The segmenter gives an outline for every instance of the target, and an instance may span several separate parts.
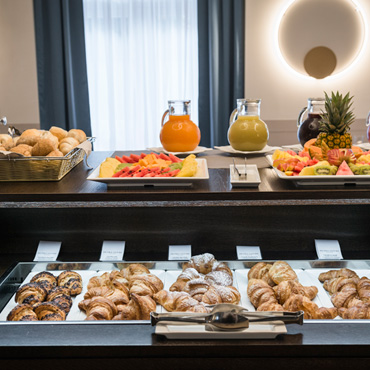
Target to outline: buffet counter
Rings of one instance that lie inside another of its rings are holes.
[[[106,184],[86,180],[92,169],[83,161],[59,182],[0,182],[0,217],[3,234],[0,252],[1,285],[17,262],[33,261],[39,240],[62,241],[62,246],[58,260],[64,262],[98,261],[103,240],[126,240],[125,261],[167,261],[169,245],[192,245],[192,255],[209,252],[222,261],[236,261],[236,245],[259,245],[264,260],[315,261],[329,268],[346,267],[354,261],[367,266],[370,254],[368,218],[370,213],[370,192],[367,186],[333,186],[301,188],[279,179],[264,157],[248,157],[248,164],[258,164],[261,183],[257,188],[233,188],[230,183],[230,166],[233,156],[217,151],[210,151],[198,155],[208,161],[209,179],[196,183],[190,188],[162,188],[108,189]],[[171,368],[186,369],[190,367],[219,369],[251,366],[328,369],[349,366],[368,368],[370,341],[370,322],[341,320],[334,323],[317,321],[302,325],[287,325],[288,333],[273,340],[170,340],[154,334],[154,328],[147,323],[122,325],[110,322],[88,322],[55,324],[33,323],[25,325],[11,323],[1,326],[0,347],[0,366],[5,369],[24,366],[61,368],[78,366],[96,368],[119,365],[144,367],[148,369]],[[339,241],[344,261],[317,261],[314,239],[335,239]],[[112,152],[93,152],[88,159],[88,165],[95,169]],[[235,157],[237,162],[242,163],[243,158]]]

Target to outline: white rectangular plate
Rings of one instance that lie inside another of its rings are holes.
[[[254,165],[247,165],[245,170],[245,165],[235,165],[241,175],[240,178],[235,170],[234,165],[230,165],[230,182],[233,187],[258,187],[261,181],[258,170],[257,165],[253,164]],[[247,177],[245,177],[245,172],[247,173]]]
[[[370,185],[370,175],[364,175],[342,176],[333,175],[323,176],[288,176],[283,172],[279,170],[272,166],[273,161],[270,154],[267,158],[269,163],[280,179],[290,181],[300,186],[311,186],[334,185]]]
[[[124,178],[99,178],[100,164],[87,178],[87,180],[100,182],[105,183],[110,187],[116,188],[119,187],[137,186],[142,187],[153,187],[162,186],[181,187],[192,186],[193,183],[202,180],[208,180],[209,178],[208,168],[206,159],[198,159],[197,157],[196,161],[198,162],[198,170],[194,177],[150,177],[146,178],[142,177]]]
[[[158,324],[156,326],[155,333],[164,336],[169,339],[274,339],[278,334],[287,334],[286,326],[283,324],[250,324],[249,328],[239,331],[206,331],[205,325],[176,325]]]

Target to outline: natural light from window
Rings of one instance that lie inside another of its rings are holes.
[[[191,119],[198,125],[198,46],[197,23],[197,0],[83,0],[88,78],[92,134],[96,137],[95,150],[140,150],[161,145],[159,139],[162,115],[168,107],[167,100],[191,99]]]

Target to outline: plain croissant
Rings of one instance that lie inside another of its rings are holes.
[[[270,286],[274,286],[275,284],[272,280],[269,275],[269,271],[273,264],[269,264],[264,262],[259,262],[253,266],[248,273],[248,280],[255,279],[259,279],[263,280],[269,284]]]
[[[71,151],[72,149],[76,147],[80,144],[79,141],[72,137],[66,137],[59,142],[59,150],[65,155]]]
[[[280,304],[284,304],[288,300],[290,296],[296,294],[300,294],[305,296],[311,300],[315,298],[318,292],[318,288],[314,286],[310,286],[306,287],[302,285],[298,282],[293,280],[287,280],[289,281],[284,281],[274,287],[272,287]]]
[[[269,275],[271,279],[275,284],[279,284],[283,281],[292,280],[298,281],[298,277],[294,271],[287,262],[283,261],[276,261],[269,270]]]
[[[267,302],[274,303],[278,304],[278,302],[273,288],[269,285],[263,280],[259,279],[252,279],[248,281],[247,293],[249,298],[254,307],[257,308],[263,304]]]
[[[334,278],[343,277],[349,278],[353,277],[357,277],[358,279],[358,275],[355,272],[351,270],[346,268],[341,268],[343,269],[335,270],[331,270],[324,273],[321,273],[318,278],[320,282],[324,282],[325,280],[329,280]]]

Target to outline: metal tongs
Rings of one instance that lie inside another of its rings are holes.
[[[173,322],[188,323],[205,324],[205,329],[209,331],[220,330],[232,331],[237,330],[242,330],[249,327],[249,324],[254,323],[273,322],[278,321],[286,324],[295,323],[302,326],[304,311],[292,312],[249,312],[245,308],[238,309],[229,309],[219,310],[216,305],[214,309],[208,314],[186,313],[164,313],[162,314],[154,312],[151,313],[151,323],[153,326],[161,322],[171,323]]]
[[[245,156],[244,158],[244,173],[241,173],[237,167],[234,157],[233,160],[234,171],[238,176],[240,181],[241,177],[244,177],[245,181],[247,180],[247,160]]]

